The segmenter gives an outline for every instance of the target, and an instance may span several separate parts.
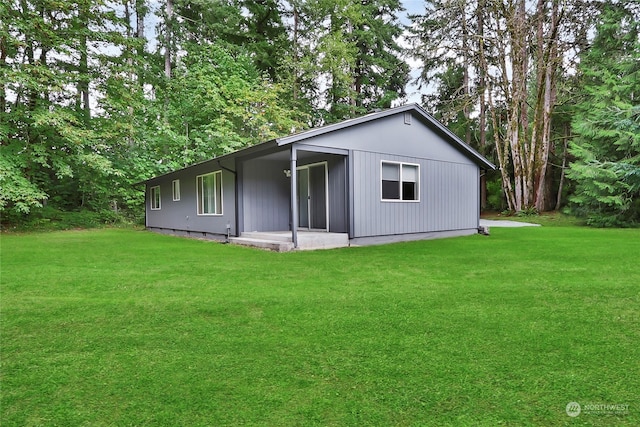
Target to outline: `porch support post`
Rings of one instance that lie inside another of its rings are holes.
[[[294,249],[298,247],[298,237],[297,233],[298,225],[298,214],[297,191],[297,148],[293,143],[291,146],[290,160],[291,176],[291,207],[292,219],[291,224],[292,230],[292,240],[294,245]]]

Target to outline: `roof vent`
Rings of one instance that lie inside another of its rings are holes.
[[[404,115],[404,124],[409,125],[411,125],[412,117],[411,113],[409,112],[405,112]]]

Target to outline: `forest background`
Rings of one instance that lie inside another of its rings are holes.
[[[640,1],[534,0],[313,0],[113,0],[13,0],[0,4],[0,212],[4,226],[49,221],[68,213],[100,222],[140,221],[144,214],[144,192],[137,182],[187,165],[277,137],[409,102],[418,102],[464,140],[500,167],[482,177],[482,202],[485,209],[528,214],[564,208],[594,226],[637,226],[640,221]]]

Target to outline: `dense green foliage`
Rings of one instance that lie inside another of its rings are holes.
[[[571,198],[573,213],[586,217],[589,224],[600,226],[625,226],[640,224],[640,43],[639,36],[640,24],[624,4],[607,5],[602,16],[592,48],[584,55],[580,68],[583,78],[583,100],[577,105],[573,126],[576,137],[571,145],[571,153],[575,158],[568,174],[577,184],[575,193]]]
[[[98,78],[98,69],[105,65],[103,58],[95,57],[92,66],[88,62],[90,46],[105,43],[120,47],[124,46],[116,32],[109,28],[120,24],[119,20],[104,8],[104,2],[76,1],[55,3],[56,11],[50,10],[47,2],[4,3],[0,8],[2,51],[2,84],[0,90],[2,153],[0,172],[1,193],[0,198],[0,209],[24,213],[35,207],[41,206],[43,199],[48,198],[62,208],[71,208],[83,205],[96,208],[101,204],[104,189],[97,186],[98,182],[117,181],[121,172],[114,167],[108,156],[109,147],[103,143],[89,116],[89,106],[86,102],[90,83]]]
[[[614,0],[605,2],[536,0],[529,1],[462,0],[458,1],[424,0],[424,12],[412,14],[408,34],[413,56],[421,61],[417,83],[433,89],[423,95],[423,101],[444,123],[494,161],[499,167],[501,193],[495,194],[495,183],[489,175],[487,204],[496,208],[502,205],[513,211],[542,211],[561,208],[574,188],[574,183],[567,183],[565,171],[572,158],[567,148],[568,141],[573,137],[571,123],[576,101],[584,100],[583,107],[593,100],[585,100],[593,83],[583,69],[585,60],[598,58],[610,37],[612,50],[606,53],[611,60],[616,50],[617,34],[609,32],[594,40],[595,28],[602,14],[609,8],[619,8],[627,11],[626,26],[640,19],[639,2]],[[623,103],[637,106],[637,90],[622,92],[626,83],[613,77],[620,71],[617,63],[618,70],[610,69],[608,83]],[[627,46],[628,59],[638,56],[637,33],[631,28],[626,28],[628,41],[635,41]],[[589,211],[593,205],[582,203],[583,211]],[[585,173],[598,173],[589,165]],[[601,106],[612,100],[601,98]],[[627,192],[627,199],[638,199]],[[573,129],[576,133],[581,126],[576,124]],[[617,223],[617,219],[609,218],[610,223]]]
[[[133,184],[149,177],[211,157],[316,125],[358,115],[375,108],[388,107],[403,94],[409,70],[395,41],[402,31],[397,15],[401,8],[398,0],[378,0],[364,3],[342,2],[293,2],[232,0],[151,2],[142,0],[53,2],[46,0],[16,0],[0,4],[0,64],[2,72],[0,90],[0,133],[2,153],[0,160],[0,211],[5,222],[25,222],[26,215],[47,205],[55,210],[92,210],[110,221],[113,211],[133,217],[140,212],[144,195]]]
[[[418,5],[397,0],[261,0],[116,0],[13,0],[0,3],[0,212],[3,224],[36,221],[48,212],[92,212],[104,221],[141,218],[144,195],[137,183],[155,175],[272,138],[405,102],[410,75],[417,79],[423,105],[455,133],[502,168],[483,176],[483,207],[532,212],[561,207],[575,190],[573,209],[595,225],[637,224],[638,203],[637,140],[638,130],[637,79],[638,37],[635,24],[640,16],[637,2],[562,2],[538,0],[527,8],[524,1],[465,0],[458,2],[426,0]],[[619,30],[594,25],[612,19],[603,10],[622,10],[626,17],[618,19]],[[575,157],[570,183],[566,183],[564,171]],[[568,154],[572,130],[578,136]],[[418,60],[411,71],[406,60]],[[403,5],[412,8],[407,16]]]
[[[0,416],[3,426],[58,425],[336,425],[433,425],[536,425],[637,426],[640,422],[636,401],[640,382],[639,268],[640,230],[606,230],[571,227],[539,227],[524,229],[492,229],[491,237],[477,236],[371,247],[283,254],[127,230],[74,231],[2,236],[2,318],[0,334],[2,357]],[[583,414],[572,420],[564,410],[571,400],[583,404],[628,404],[628,412]]]

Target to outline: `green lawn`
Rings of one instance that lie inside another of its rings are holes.
[[[324,251],[281,254],[137,231],[112,229],[1,236],[1,426],[43,425],[317,426],[640,425],[640,229],[606,230],[575,227],[538,227],[514,229],[492,229],[492,235]],[[581,404],[584,412],[572,419],[564,409],[573,400]],[[592,405],[628,405],[626,410],[607,410]]]

